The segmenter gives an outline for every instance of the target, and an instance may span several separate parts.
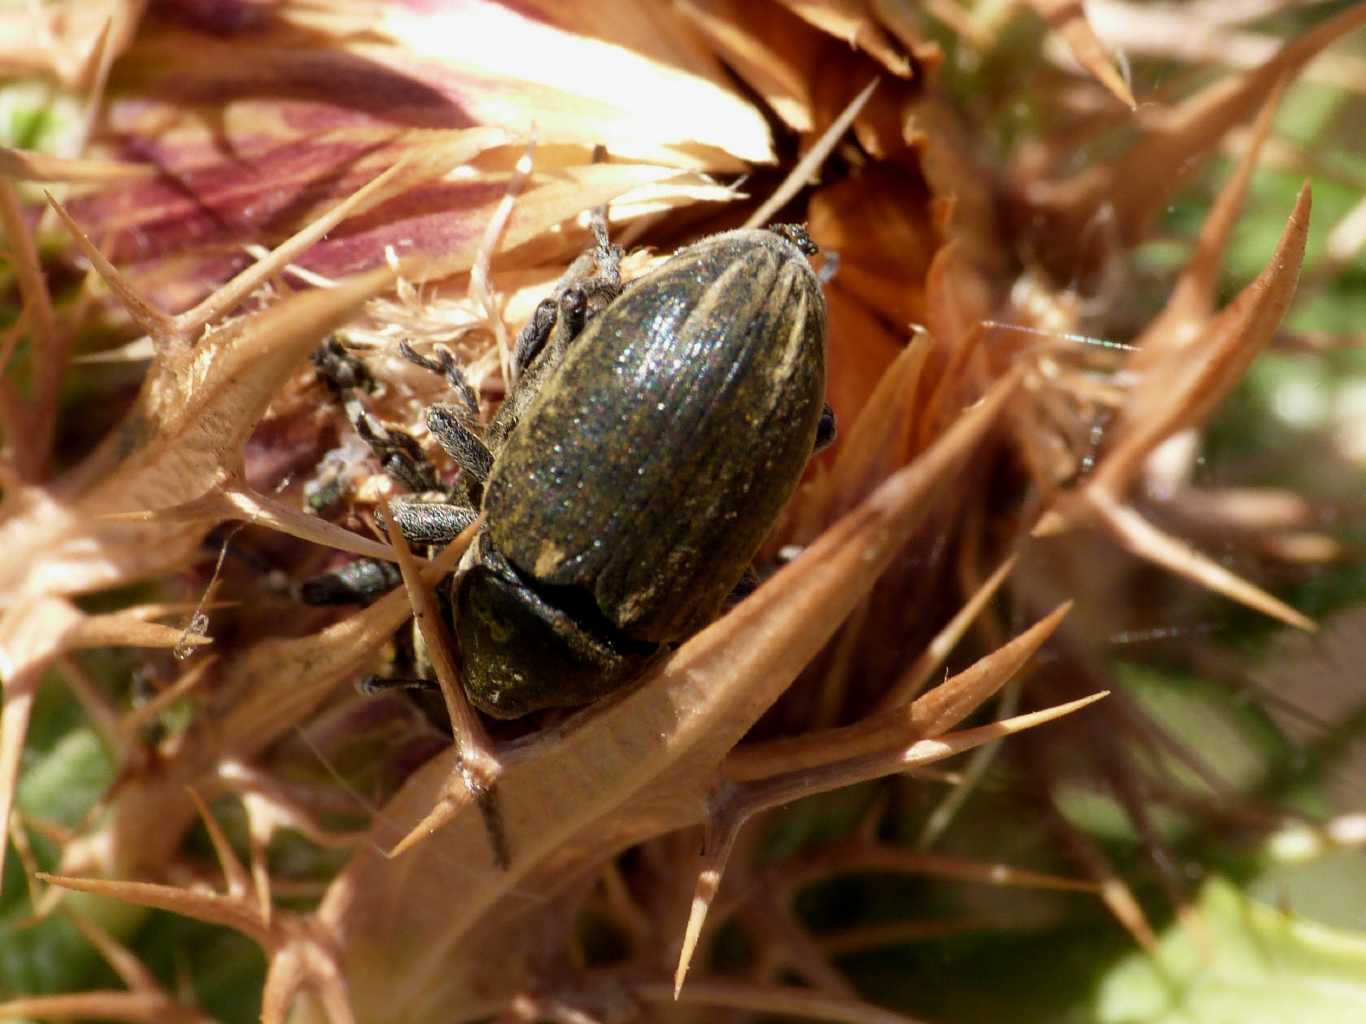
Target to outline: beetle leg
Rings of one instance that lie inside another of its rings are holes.
[[[514,366],[519,374],[525,370],[543,349],[550,336],[555,325],[558,306],[556,298],[548,297],[538,304],[531,318],[519,333],[514,352]]]
[[[813,453],[818,453],[831,445],[837,437],[836,415],[828,403],[823,406],[817,429]]]
[[[379,460],[382,468],[390,477],[416,493],[440,490],[434,469],[415,440],[402,431],[383,427],[368,414],[353,395],[344,400],[344,409],[360,437],[365,440]]]
[[[530,319],[519,334],[514,353],[514,365],[520,375],[543,350],[555,331],[558,340],[569,341],[577,335],[585,320],[610,303],[622,290],[620,266],[624,253],[620,247],[611,244],[607,232],[604,206],[594,209],[590,224],[594,237],[594,245],[576,258],[559,280],[552,294],[539,303]],[[577,321],[565,324],[566,306],[581,308]]]
[[[514,352],[514,364],[519,375],[524,372],[543,350],[553,334],[559,344],[566,344],[578,334],[589,317],[612,301],[621,292],[620,264],[624,251],[606,241],[605,228],[594,247],[577,259],[561,279],[553,294],[539,303],[530,319],[519,334]]]
[[[451,353],[445,350],[439,350],[439,359],[431,359],[423,356],[415,351],[405,339],[399,343],[400,352],[404,359],[445,378],[471,415],[477,418],[479,411],[477,394],[468,382]]]
[[[394,563],[380,559],[361,558],[334,570],[316,575],[300,584],[299,597],[307,605],[328,605],[369,602],[402,584],[401,572]],[[394,520],[409,543],[415,546],[445,546],[478,518],[478,512],[471,508],[438,500],[428,500],[415,496],[400,496],[391,502]],[[376,508],[375,520],[383,527],[387,519],[382,508]]]
[[[305,604],[317,606],[369,602],[393,589],[402,582],[401,574],[396,564],[385,560],[362,558],[329,572],[322,573],[304,581],[300,586],[299,597]]]
[[[417,497],[406,496],[392,500],[391,505],[394,521],[411,545],[444,546],[453,540],[478,518],[476,509],[442,500],[424,500]],[[376,508],[375,520],[383,527],[387,522],[382,508]]]
[[[577,336],[586,321],[616,298],[622,290],[620,266],[625,251],[611,243],[607,231],[606,206],[594,208],[589,223],[594,237],[594,244],[576,259],[559,279],[552,294],[541,301],[518,336],[513,359],[515,371],[519,377],[545,348],[554,333],[558,345],[566,344]]]
[[[464,472],[479,482],[486,480],[492,467],[493,456],[484,442],[466,425],[459,407],[441,403],[430,406],[425,417],[428,428],[439,444]]]
[[[587,320],[588,310],[587,294],[581,287],[573,286],[566,289],[560,296],[559,303],[558,317],[555,334],[555,346],[562,352],[579,334]]]
[[[439,489],[435,471],[416,442],[404,432],[385,428],[370,416],[354,393],[355,388],[373,389],[374,383],[363,363],[351,356],[336,338],[329,338],[312,356],[318,376],[339,396],[349,421],[375,454],[386,474],[413,492],[433,491]]]
[[[805,255],[809,256],[817,254],[820,250],[811,238],[804,224],[771,224],[765,229],[790,242]]]

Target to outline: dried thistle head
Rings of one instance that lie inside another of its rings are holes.
[[[1273,151],[1275,105],[1319,52],[1366,20],[1361,7],[1281,32],[1248,67],[1164,96],[1132,88],[1077,6],[1036,0],[1039,52],[1005,44],[1007,24],[956,5],[689,1],[668,5],[109,4],[5,12],[0,66],[68,89],[79,112],[56,153],[18,144],[0,152],[0,208],[11,296],[1,339],[0,818],[12,823],[7,902],[32,878],[26,914],[78,922],[68,948],[98,949],[123,986],[1,1003],[7,1013],[181,1021],[243,1011],[196,1003],[133,955],[161,925],[74,903],[69,890],[99,893],[233,929],[265,953],[262,1019],[398,1020],[905,1019],[876,1004],[963,1020],[987,995],[945,986],[856,995],[859,961],[917,939],[1045,934],[1104,907],[1136,942],[1156,948],[1166,907],[1193,918],[1190,888],[1170,860],[1206,820],[1265,833],[1285,820],[1252,779],[1226,784],[1108,647],[1110,637],[1208,622],[1178,578],[1300,630],[1315,624],[1271,585],[1280,573],[1346,555],[1312,495],[1203,485],[1197,461],[1201,431],[1262,350],[1304,341],[1282,327],[1305,256],[1311,193],[1303,187],[1234,297],[1220,294],[1220,268],[1257,164]],[[373,512],[395,493],[306,359],[329,336],[359,353],[374,384],[363,400],[374,417],[418,436],[436,383],[400,358],[400,342],[455,357],[488,417],[511,388],[510,339],[587,240],[587,212],[603,203],[633,278],[688,239],[755,220],[803,220],[828,254],[829,387],[842,438],[814,464],[759,559],[767,582],[627,692],[593,707],[490,728],[465,702],[432,588],[460,558],[461,543],[423,562],[376,528]],[[107,753],[101,794],[71,816],[15,796],[26,735],[46,750],[40,682],[53,675]],[[1223,146],[1236,157],[1182,264],[1160,279],[1165,295],[1144,308],[1132,267],[1164,209]],[[303,607],[296,581],[342,558],[336,551],[398,562],[407,586],[344,616]],[[397,695],[363,699],[348,684],[383,664],[415,607],[446,698],[431,716]],[[1163,9],[1114,9],[1130,53],[1205,66],[1213,54],[1178,51]],[[1238,17],[1199,5],[1210,38],[1240,39]],[[1087,814],[1087,798],[1120,812],[1123,842]],[[1319,286],[1354,258],[1343,228]],[[1187,667],[1215,658],[1185,635],[1176,649]],[[1301,831],[1324,846],[1351,843],[1349,828]],[[897,890],[922,875],[926,918]],[[1150,878],[1166,891],[1160,908],[1139,899]],[[929,766],[975,749],[951,774]],[[1213,888],[1206,929],[1228,905]]]

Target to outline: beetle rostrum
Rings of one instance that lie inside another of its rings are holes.
[[[486,430],[478,431],[467,386],[449,356],[432,361],[405,350],[409,358],[446,375],[466,401],[429,409],[428,427],[462,470],[450,495],[426,493],[395,502],[395,522],[413,542],[435,544],[460,532],[482,507],[485,523],[453,579],[451,594],[463,683],[473,704],[494,717],[516,717],[541,708],[582,705],[633,682],[653,660],[713,620],[741,589],[751,562],[794,490],[814,449],[833,435],[833,419],[824,404],[826,312],[819,285],[806,257],[816,250],[799,226],[724,232],[688,247],[622,289],[618,271],[621,254],[600,232],[597,246],[575,263],[517,339],[519,379]],[[389,460],[411,450],[359,414],[361,434]],[[424,475],[399,466],[409,480]]]

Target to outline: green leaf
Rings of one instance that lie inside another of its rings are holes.
[[[1214,878],[1205,884],[1197,909],[1202,932],[1174,922],[1162,936],[1155,956],[1138,950],[1121,960],[1102,980],[1095,993],[1095,1020],[1100,1024],[1283,1024],[1288,1021],[1318,1024],[1354,1024],[1366,1018],[1366,934],[1334,930],[1307,921],[1242,896],[1226,879]]]

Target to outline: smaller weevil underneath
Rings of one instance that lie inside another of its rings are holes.
[[[681,250],[651,273],[621,286],[621,252],[598,226],[596,244],[575,262],[521,332],[513,358],[517,381],[486,429],[478,426],[476,397],[448,353],[431,360],[403,345],[406,358],[446,377],[460,401],[428,408],[427,427],[460,469],[452,489],[443,492],[412,439],[371,422],[349,389],[351,376],[338,345],[325,346],[315,361],[345,396],[349,415],[388,473],[415,493],[393,502],[395,522],[413,544],[438,545],[453,539],[483,511],[485,523],[448,586],[464,686],[473,705],[491,715],[510,719],[541,708],[583,705],[633,682],[652,661],[716,618],[751,578],[750,563],[791,496],[812,453],[833,438],[834,418],[824,402],[826,309],[817,279],[806,258],[817,250],[800,226],[720,233]],[[357,563],[304,584],[304,599],[317,603],[366,599],[398,582],[392,568]]]

